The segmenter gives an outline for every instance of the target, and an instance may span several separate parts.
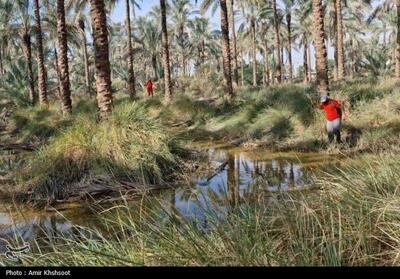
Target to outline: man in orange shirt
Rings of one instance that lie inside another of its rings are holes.
[[[335,137],[336,137],[337,144],[338,143],[342,143],[341,136],[341,128],[343,111],[341,103],[337,100],[331,99],[327,96],[323,96],[321,99],[320,109],[325,111],[325,113],[327,121],[327,128],[329,144],[333,142]]]

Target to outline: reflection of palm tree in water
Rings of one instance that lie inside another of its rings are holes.
[[[170,200],[170,212],[169,214],[171,219],[174,215],[175,215],[179,213],[177,209],[176,208],[176,191],[175,189],[171,189],[170,191],[171,195]]]
[[[279,179],[279,184],[278,186],[280,190],[282,186],[282,183],[284,183],[286,177],[285,168],[283,161],[279,160],[278,163],[277,175]]]
[[[290,163],[289,178],[289,182],[288,186],[291,187],[295,187],[295,182],[294,167],[292,162]]]
[[[238,204],[236,179],[235,162],[235,155],[229,152],[228,156],[228,160],[227,179],[227,194],[228,200],[231,206],[234,207]],[[240,171],[239,173],[239,181],[240,179]]]
[[[236,196],[238,200],[239,198],[240,192],[241,176],[240,170],[241,166],[241,159],[240,154],[238,154],[236,160],[236,181],[237,189]]]
[[[259,176],[262,176],[262,173],[260,172],[259,161],[255,160],[257,161],[253,161],[254,168],[254,172],[252,172],[252,178],[254,179]]]

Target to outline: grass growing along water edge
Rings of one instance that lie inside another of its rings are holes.
[[[40,250],[23,258],[23,264],[31,265],[227,265],[398,265],[400,252],[399,215],[400,158],[398,154],[400,99],[397,83],[376,81],[364,84],[357,80],[348,86],[339,84],[333,86],[332,97],[341,99],[350,110],[350,119],[345,122],[345,133],[356,136],[356,141],[344,148],[371,153],[350,161],[340,168],[320,173],[312,186],[320,190],[312,192],[276,193],[255,192],[252,202],[242,201],[241,206],[230,208],[228,216],[222,221],[215,212],[209,211],[207,231],[186,220],[172,208],[154,211],[120,205],[107,211],[117,212],[117,218],[104,215],[103,224],[109,229],[101,233],[95,229],[76,227],[78,237],[61,235],[40,246]],[[91,116],[92,105],[87,107],[61,125],[57,120],[51,123],[56,128],[49,133],[44,133],[45,145],[31,156],[16,181],[20,191],[29,191],[41,202],[63,198],[73,186],[96,177],[108,177],[142,183],[166,181],[169,173],[176,171],[176,136],[188,141],[205,139],[233,139],[237,138],[290,148],[298,147],[321,150],[324,133],[323,116],[314,110],[311,100],[318,99],[312,88],[297,85],[277,87],[258,92],[241,92],[236,103],[229,107],[219,100],[206,101],[196,100],[191,95],[177,96],[170,107],[162,107],[159,99],[145,100],[132,104],[118,99],[113,117],[99,126]],[[31,121],[26,121],[19,129],[22,141],[42,136],[39,129],[26,126]],[[142,144],[151,151],[144,160],[139,148]],[[172,129],[171,124],[180,122],[189,125]],[[30,111],[28,119],[43,112]],[[154,197],[149,197],[149,203],[159,203]],[[266,133],[275,129],[281,134]],[[149,170],[147,176],[143,176],[143,169]],[[141,137],[143,130],[147,137]],[[265,186],[260,182],[259,189]]]
[[[326,136],[324,118],[312,103],[318,102],[318,97],[313,87],[301,85],[285,85],[268,87],[259,91],[249,90],[240,90],[234,103],[229,105],[222,99],[199,99],[190,93],[176,94],[173,103],[167,107],[162,105],[160,97],[146,99],[133,103],[126,96],[116,95],[114,112],[109,120],[100,124],[95,121],[96,108],[93,100],[76,100],[73,117],[64,119],[53,103],[49,109],[32,108],[17,110],[10,119],[9,127],[11,136],[8,140],[24,143],[31,143],[41,148],[27,157],[18,172],[12,179],[12,184],[1,187],[2,192],[20,193],[22,197],[46,203],[66,199],[73,192],[100,179],[104,185],[108,185],[105,190],[113,190],[108,186],[122,182],[142,184],[159,184],[168,180],[179,168],[177,161],[180,147],[176,144],[178,137],[183,144],[204,140],[222,140],[251,147],[255,145],[277,150],[332,152],[325,149]],[[333,152],[347,153],[365,151],[372,153],[382,150],[397,150],[399,145],[400,123],[400,93],[397,89],[398,82],[391,80],[372,80],[368,82],[357,80],[343,84],[333,84],[332,96],[341,100],[349,111],[349,118],[344,123],[344,137],[346,144]]]
[[[96,123],[95,119],[86,115],[77,116],[59,131],[53,132],[56,136],[46,139],[47,143],[37,151],[27,156],[26,161],[22,168],[18,169],[18,174],[15,178],[15,187],[10,187],[12,191],[36,202],[52,203],[56,200],[66,199],[77,190],[79,182],[86,182],[90,186],[90,180],[105,177],[108,183],[122,181],[140,184],[158,184],[168,180],[168,176],[177,169],[176,158],[173,153],[178,148],[174,138],[167,133],[165,127],[156,119],[148,115],[145,109],[137,103],[126,103],[118,106],[107,121],[100,123]]]
[[[359,159],[349,161],[343,168],[319,173],[314,181],[319,190],[305,193],[295,192],[265,193],[262,189],[265,185],[260,181],[259,191],[253,192],[253,203],[242,199],[238,206],[229,206],[229,200],[224,203],[230,209],[225,211],[225,217],[221,219],[221,213],[209,209],[208,214],[207,230],[187,220],[172,208],[165,207],[161,210],[147,210],[143,208],[119,206],[103,211],[103,220],[106,232],[101,233],[95,229],[76,227],[77,236],[60,235],[45,245],[41,244],[39,253],[23,256],[23,264],[28,265],[107,266],[136,265],[211,266],[366,266],[398,265],[400,249],[399,214],[400,161],[398,154],[381,154],[379,155],[365,155]],[[149,203],[159,203],[154,197]]]

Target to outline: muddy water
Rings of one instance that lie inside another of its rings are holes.
[[[187,185],[155,194],[153,198],[161,202],[151,206],[164,210],[169,208],[177,212],[186,219],[206,228],[207,224],[206,212],[211,210],[222,218],[226,215],[229,207],[237,205],[243,202],[252,202],[252,194],[256,192],[267,193],[281,191],[293,191],[305,189],[312,185],[313,173],[322,165],[330,164],[334,161],[332,157],[315,154],[298,154],[294,153],[272,154],[262,150],[257,150],[249,152],[239,149],[234,149],[226,148],[208,148],[208,162],[210,169],[220,170],[200,175],[192,178],[192,185]],[[27,242],[32,242],[46,235],[52,235],[59,232],[65,235],[76,233],[76,230],[71,230],[75,225],[88,227],[101,230],[101,224],[98,209],[88,208],[77,208],[55,213],[36,212],[31,209],[21,207],[17,208],[8,201],[0,201],[0,254],[4,252],[7,241],[17,238]],[[4,173],[12,167],[12,163],[4,157],[0,171]],[[131,204],[132,208],[138,206],[139,201]]]

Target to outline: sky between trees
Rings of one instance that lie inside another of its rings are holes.
[[[125,19],[125,11],[124,2],[120,1],[117,5],[111,16],[112,22],[118,22],[123,23]],[[137,10],[137,16],[144,16],[151,10],[153,6],[159,5],[159,0],[143,0],[143,3],[141,3],[141,10]],[[302,66],[303,62],[303,53],[297,48],[293,48],[293,64],[296,71],[299,66]],[[216,29],[220,30],[220,14],[218,9],[214,16],[211,15],[211,11],[208,11],[206,17],[211,19],[212,27]],[[333,59],[334,50],[330,42],[328,42],[328,59]],[[315,69],[315,55],[313,46],[311,46],[311,50],[312,68]],[[374,8],[379,2],[379,0],[375,0],[372,5]],[[283,6],[281,0],[277,0],[277,6]],[[286,63],[287,55],[288,54],[284,53],[285,64]],[[195,1],[191,0],[191,1],[195,8]],[[236,25],[238,28],[239,24]],[[199,6],[199,3],[196,5]]]

